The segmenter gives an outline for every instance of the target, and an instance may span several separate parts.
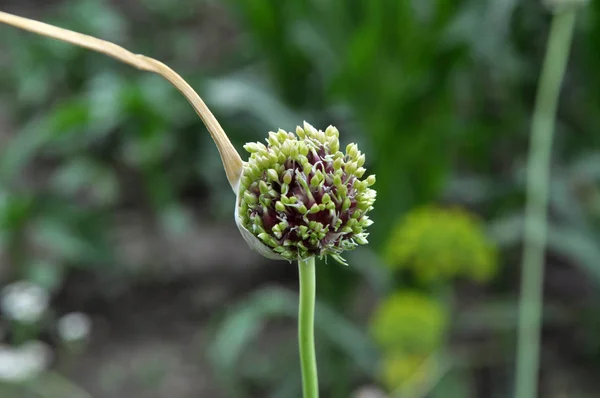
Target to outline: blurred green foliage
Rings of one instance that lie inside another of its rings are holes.
[[[387,356],[383,359],[380,378],[387,390],[399,396],[406,397],[420,396],[419,390],[437,370],[435,361],[427,356],[417,355],[397,355]]]
[[[349,269],[330,264],[319,266],[319,364],[324,369],[322,383],[328,397],[349,397],[357,381],[380,380],[379,364],[388,362],[385,385],[420,374],[427,352],[379,359],[364,317],[351,315],[366,286],[385,304],[418,285],[409,277],[393,270],[409,257],[422,254],[414,272],[431,275],[448,266],[485,281],[498,272],[478,303],[476,320],[458,312],[463,285],[452,291],[453,281],[440,277],[441,286],[421,291],[417,305],[407,304],[387,319],[405,328],[394,334],[402,344],[418,346],[403,332],[416,330],[413,322],[402,322],[408,310],[417,317],[428,315],[439,328],[455,334],[481,332],[503,348],[491,365],[507,390],[501,370],[510,355],[514,312],[515,260],[521,240],[524,170],[530,115],[549,17],[540,1],[458,0],[454,1],[330,0],[180,1],[143,0],[122,8],[106,0],[64,2],[45,10],[45,21],[114,41],[134,51],[159,57],[183,75],[213,110],[236,146],[265,138],[269,130],[292,129],[304,119],[321,129],[332,123],[340,129],[342,143],[357,142],[367,155],[367,170],[376,174],[378,195],[370,247],[349,255]],[[95,273],[120,268],[110,235],[122,212],[135,208],[172,233],[185,224],[187,203],[201,203],[215,222],[231,223],[232,196],[213,143],[189,105],[164,81],[88,51],[0,26],[0,102],[9,122],[0,126],[0,249],[11,269],[5,279],[30,279],[53,292],[59,290],[71,267],[86,267]],[[569,274],[598,287],[600,283],[600,158],[597,150],[600,100],[600,4],[592,1],[579,23],[560,110],[553,159],[549,245],[552,264],[567,264]],[[280,358],[265,359],[252,350],[252,342],[269,320],[294,317],[296,297],[289,290],[259,290],[219,317],[211,357],[224,386],[236,387],[232,394],[249,397],[255,389],[281,398],[298,396],[299,382],[295,347],[281,343]],[[437,397],[475,397],[469,376],[482,368],[470,356],[480,348],[458,349],[451,343],[444,357],[455,367],[431,394]],[[588,336],[598,336],[598,300],[587,301],[585,310],[569,307],[557,297],[557,313],[570,312],[570,317],[548,315],[548,321],[575,329],[584,323]],[[574,357],[586,356],[596,370],[600,366],[598,337],[568,343]],[[216,33],[222,13],[233,16],[236,34]],[[418,210],[434,202],[458,204],[466,211]],[[558,292],[569,297],[579,294],[577,288]],[[434,301],[446,300],[441,314]],[[569,364],[570,372],[577,374],[578,364]],[[480,214],[479,222],[467,212]]]
[[[104,265],[116,263],[107,235],[115,221],[115,211],[127,206],[144,209],[168,228],[182,212],[180,201],[185,192],[200,192],[208,177],[216,192],[223,193],[224,184],[215,183],[221,171],[208,170],[203,151],[212,144],[208,135],[197,133],[201,126],[196,116],[179,94],[158,77],[144,74],[88,51],[3,27],[3,41],[11,58],[2,82],[3,91],[12,97],[11,121],[22,129],[0,151],[0,191],[4,197],[1,225],[3,246],[11,248],[13,266],[26,271],[40,260],[56,263],[48,269],[59,269],[65,265]],[[125,44],[128,26],[119,10],[104,1],[87,0],[64,6],[50,22]],[[35,245],[43,249],[43,258],[36,258],[36,251],[24,241],[24,230],[33,230]],[[32,179],[42,179],[41,183],[32,183]]]
[[[270,322],[287,318],[292,320],[292,328],[297,315],[297,294],[283,289],[267,287],[262,289],[247,297],[235,307],[229,309],[214,330],[215,339],[209,350],[210,357],[219,379],[227,388],[228,396],[235,397],[252,396],[249,392],[251,385],[266,386],[275,386],[269,389],[273,397],[295,397],[301,395],[301,383],[298,377],[297,347],[285,341],[271,341],[278,347],[270,347],[279,353],[277,357],[265,358],[261,353],[264,347],[253,347],[258,334]],[[376,349],[364,332],[336,310],[324,303],[317,303],[315,324],[316,338],[319,343],[318,356],[322,389],[331,391],[332,396],[344,396],[350,393],[348,384],[352,374],[367,374],[374,378],[377,365],[377,356]],[[339,359],[339,353],[343,354],[343,364]],[[261,393],[267,394],[268,390]]]

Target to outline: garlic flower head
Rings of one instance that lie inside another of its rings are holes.
[[[271,259],[302,260],[315,256],[324,257],[329,255],[344,264],[341,253],[368,242],[366,228],[373,223],[366,214],[373,208],[377,192],[370,188],[375,182],[375,175],[362,179],[365,172],[365,155],[360,152],[356,144],[348,144],[345,154],[340,151],[339,131],[331,125],[323,132],[305,122],[303,127],[297,127],[295,134],[281,130],[269,133],[266,145],[259,143],[250,143],[243,146],[250,154],[249,160],[244,164],[237,192],[236,209],[236,222],[244,238],[254,250]]]

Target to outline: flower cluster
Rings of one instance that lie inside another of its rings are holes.
[[[380,378],[383,385],[390,391],[410,391],[421,386],[437,371],[437,364],[433,359],[420,355],[395,355],[384,358],[382,365]]]
[[[344,264],[340,255],[343,251],[355,249],[359,244],[366,244],[368,233],[364,230],[373,223],[367,215],[375,203],[376,193],[371,187],[375,182],[375,175],[362,179],[366,171],[364,167],[365,155],[360,152],[356,144],[348,144],[345,154],[340,151],[339,132],[333,125],[322,132],[305,122],[303,127],[297,127],[295,134],[281,130],[269,133],[266,145],[259,143],[250,143],[243,146],[251,155],[243,170],[238,190],[238,198],[236,206],[236,221],[247,241],[250,234],[257,242],[248,242],[256,249],[268,257],[289,260],[301,260],[314,256],[331,256]]]
[[[447,330],[448,318],[445,308],[438,302],[426,295],[415,291],[399,291],[384,299],[376,310],[370,324],[371,334],[382,354],[382,359],[379,371],[381,381],[389,391],[394,391],[399,389],[406,390],[420,386],[436,369],[436,362],[433,355],[441,346]]]
[[[445,209],[429,207],[425,207],[414,210],[396,227],[391,236],[387,249],[387,261],[392,268],[410,268],[421,281],[428,282],[438,280],[444,280],[457,276],[466,276],[478,281],[485,281],[490,279],[495,273],[497,266],[497,254],[496,247],[485,235],[482,224],[472,215],[462,209]]]
[[[430,353],[437,349],[442,342],[445,333],[448,320],[446,310],[438,302],[426,295],[415,291],[399,291],[384,299],[376,309],[370,323],[373,339],[385,353],[398,352],[406,354],[419,353]]]

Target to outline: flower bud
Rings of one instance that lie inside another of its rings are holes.
[[[34,323],[38,321],[46,310],[50,301],[49,293],[41,287],[28,281],[17,281],[3,288],[1,293],[0,304],[4,315],[8,318],[15,321],[23,323]]]
[[[78,312],[74,312],[65,315],[59,319],[57,326],[57,332],[62,341],[67,343],[84,340],[90,335],[92,326],[90,317],[85,314]]]
[[[37,378],[50,366],[53,354],[51,349],[47,344],[37,341],[30,341],[18,347],[14,347],[3,344],[0,345],[0,382],[20,384]]]
[[[245,148],[250,154],[250,158],[244,165],[237,193],[236,210],[236,222],[243,236],[253,249],[271,259],[302,260],[315,256],[324,257],[328,255],[343,263],[341,251],[354,249],[360,244],[366,244],[368,233],[364,230],[373,223],[367,215],[375,200],[376,192],[369,187],[375,183],[374,175],[360,180],[366,170],[362,167],[365,161],[356,144],[347,145],[345,154],[339,151],[339,131],[331,125],[323,132],[305,122],[303,127],[298,126],[294,134],[280,130],[276,133],[270,132],[265,145],[258,143],[247,144]]]

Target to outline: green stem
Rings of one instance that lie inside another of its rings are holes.
[[[299,290],[300,294],[299,303],[298,336],[299,349],[301,366],[303,391],[303,398],[318,398],[318,380],[314,336],[314,321],[316,290],[315,259],[312,257],[308,259],[298,261],[299,275]]]
[[[519,313],[516,378],[516,398],[536,398],[538,381],[541,325],[542,317],[544,258],[546,240],[547,212],[550,160],[555,117],[560,88],[566,67],[575,21],[575,7],[565,7],[557,11],[553,18],[540,80],[532,123],[530,144],[527,169],[527,194],[524,245]]]

